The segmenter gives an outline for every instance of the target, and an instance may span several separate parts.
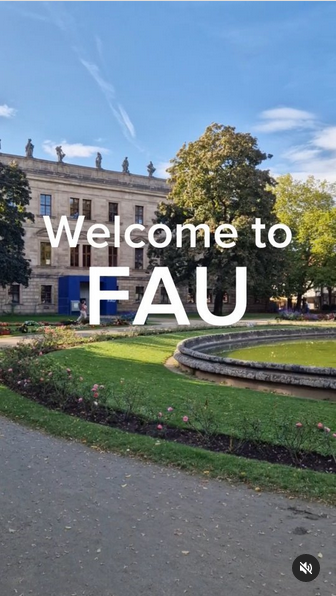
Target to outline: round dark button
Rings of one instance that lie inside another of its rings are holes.
[[[314,556],[307,554],[302,554],[297,557],[294,561],[292,565],[292,570],[294,575],[297,580],[304,582],[310,582],[316,579],[320,572],[320,565],[318,560]]]

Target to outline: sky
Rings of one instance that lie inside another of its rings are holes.
[[[183,143],[197,139],[212,121],[236,127],[237,131],[249,132],[258,138],[260,149],[274,156],[267,164],[274,176],[289,172],[296,178],[304,179],[311,174],[320,179],[336,181],[336,2],[143,2],[1,2],[0,129],[2,152],[23,156],[28,137],[33,140],[35,157],[56,160],[55,146],[61,144],[66,155],[64,162],[93,166],[97,150],[103,154],[103,168],[120,171],[123,158],[128,156],[131,173],[147,174],[146,167],[150,159],[156,167],[155,175],[165,176],[165,169]]]

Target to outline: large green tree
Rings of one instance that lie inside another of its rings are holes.
[[[13,283],[17,283],[27,286],[31,272],[29,261],[24,257],[24,238],[25,232],[24,227],[27,221],[34,221],[33,214],[27,211],[27,207],[30,201],[30,187],[25,173],[14,163],[7,165],[0,163],[0,286],[5,287]]]
[[[275,210],[278,218],[292,229],[293,240],[286,250],[286,273],[285,280],[287,295],[297,294],[297,307],[300,308],[302,303],[302,296],[311,288],[323,286],[331,288],[336,285],[336,270],[335,266],[336,258],[336,209],[334,199],[336,191],[336,186],[325,181],[321,182],[310,176],[304,181],[295,180],[290,174],[278,177],[276,186],[271,189],[276,197]]]
[[[268,227],[277,221],[273,210],[275,198],[270,189],[275,183],[268,170],[260,167],[263,162],[271,157],[260,150],[256,139],[248,133],[236,132],[234,127],[211,124],[199,139],[181,147],[168,170],[171,189],[167,203],[161,203],[157,215],[157,222],[167,224],[171,229],[175,228],[176,223],[207,224],[211,231],[211,241],[210,248],[205,248],[202,232],[198,233],[198,243],[195,249],[190,249],[187,239],[181,248],[170,247],[162,251],[150,247],[149,254],[153,266],[159,258],[161,263],[169,267],[176,281],[192,281],[196,266],[200,265],[207,266],[209,282],[215,292],[214,313],[218,315],[222,313],[223,296],[226,292],[235,288],[235,267],[247,265],[249,289],[256,297],[261,294],[270,296],[275,292],[280,276],[281,259],[277,258],[278,250],[268,245],[267,249],[256,249],[254,233],[251,227],[256,218],[261,218],[263,223]],[[238,239],[234,248],[221,248],[214,242],[214,232],[218,226],[227,223],[233,225],[238,233]]]

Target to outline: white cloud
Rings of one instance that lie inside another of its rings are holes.
[[[312,160],[305,162],[300,163],[302,164],[297,164],[298,168],[296,171],[290,168],[290,172],[294,179],[306,180],[308,176],[312,175],[316,178],[320,180],[326,180],[333,183],[336,182],[336,157],[331,158]]]
[[[10,118],[14,117],[17,111],[17,110],[13,108],[8,106],[7,104],[2,104],[4,105],[0,105],[0,117],[9,118]]]
[[[119,123],[127,139],[134,139],[136,135],[135,128],[123,106],[119,104],[116,108],[114,104],[115,94],[115,90],[112,84],[103,77],[97,64],[87,61],[80,57],[80,61],[95,81],[102,92],[112,112]]]
[[[88,48],[87,39],[83,39],[83,36],[76,20],[65,7],[59,6],[65,3],[55,2],[45,2],[44,4],[51,20],[65,35],[70,43],[72,49],[75,53],[79,61],[84,67],[98,86],[105,98],[112,113],[118,122],[125,137],[136,146],[134,140],[136,136],[135,132],[135,128],[124,108],[120,105],[116,105],[116,94],[113,84],[102,75],[101,70],[104,69],[104,57],[103,44],[101,39],[97,34],[95,37],[95,44],[101,65],[102,69],[92,60],[87,59],[89,49]]]
[[[169,176],[166,170],[172,165],[169,161],[164,161],[160,162],[156,165],[154,164],[156,168],[156,171],[154,175],[157,177],[164,178],[168,178]]]
[[[300,147],[294,147],[285,153],[283,157],[293,162],[303,162],[308,161],[317,157],[321,152],[319,149],[306,147],[305,145]]]
[[[135,137],[135,130],[134,126],[129,117],[123,106],[119,104],[118,107],[124,124],[133,138]]]
[[[288,107],[283,107],[279,108],[276,108],[263,111],[260,115],[261,122],[259,122],[255,128],[259,131],[267,133],[314,127],[316,118],[314,114],[306,111]]]
[[[106,97],[107,100],[112,100],[115,96],[115,90],[112,84],[105,80],[102,76],[99,68],[95,63],[89,62],[81,58],[80,60],[82,64],[87,70],[90,74]]]
[[[285,119],[306,120],[310,120],[315,118],[314,114],[303,110],[299,110],[294,108],[283,107],[281,108],[277,108],[266,110],[261,113],[261,117],[267,119]]]
[[[336,126],[332,126],[334,127],[329,127],[325,128],[320,131],[314,136],[313,143],[318,147],[325,150],[329,150],[336,151]]]
[[[312,175],[319,179],[334,182],[336,181],[336,151],[325,152],[314,146],[314,139],[312,139],[304,146],[294,147],[281,156],[286,160],[284,168],[291,173],[294,178],[302,180],[306,179],[310,175]]]
[[[46,153],[56,158],[56,152],[55,150],[56,146],[61,145],[66,157],[70,159],[78,157],[81,158],[86,158],[90,157],[94,155],[98,152],[103,153],[108,153],[107,149],[97,146],[89,145],[85,145],[81,143],[68,143],[65,140],[59,143],[56,143],[49,140],[43,141],[43,148]]]

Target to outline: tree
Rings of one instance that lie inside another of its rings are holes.
[[[25,174],[15,163],[8,165],[0,164],[0,286],[5,287],[13,283],[17,283],[27,286],[31,272],[29,261],[24,257],[24,237],[25,233],[24,226],[27,221],[34,221],[34,217],[32,213],[28,212],[26,208],[30,201],[30,189],[28,181]]]
[[[273,292],[273,286],[280,275],[275,272],[279,263],[274,255],[278,250],[270,247],[265,250],[256,248],[254,234],[250,227],[258,216],[267,226],[276,222],[273,210],[275,198],[269,188],[275,184],[268,171],[259,167],[265,160],[271,157],[260,150],[256,139],[248,133],[239,133],[232,127],[212,123],[198,140],[182,146],[168,169],[170,176],[171,191],[168,197],[168,202],[160,204],[157,219],[157,223],[165,223],[173,230],[176,223],[207,224],[211,232],[210,248],[204,248],[203,232],[199,232],[196,248],[191,249],[187,242],[180,248],[171,247],[163,251],[151,248],[148,254],[153,265],[158,258],[163,265],[168,265],[176,282],[192,279],[197,265],[207,266],[210,279],[215,293],[214,314],[221,315],[224,294],[235,287],[235,267],[240,266],[248,266],[249,290],[255,294],[259,292],[263,280],[263,290],[267,289],[270,297]],[[214,242],[214,232],[218,226],[227,223],[233,225],[239,233],[235,248],[221,248]],[[265,277],[267,270],[272,278],[267,284]]]
[[[277,178],[277,184],[272,190],[276,198],[275,211],[280,221],[288,225],[292,229],[293,240],[286,250],[287,255],[286,276],[287,295],[297,294],[297,308],[301,307],[302,297],[309,289],[323,285],[330,288],[336,284],[335,256],[336,252],[336,210],[334,200],[336,186],[325,182],[320,182],[311,176],[305,181],[296,181],[288,174]]]

